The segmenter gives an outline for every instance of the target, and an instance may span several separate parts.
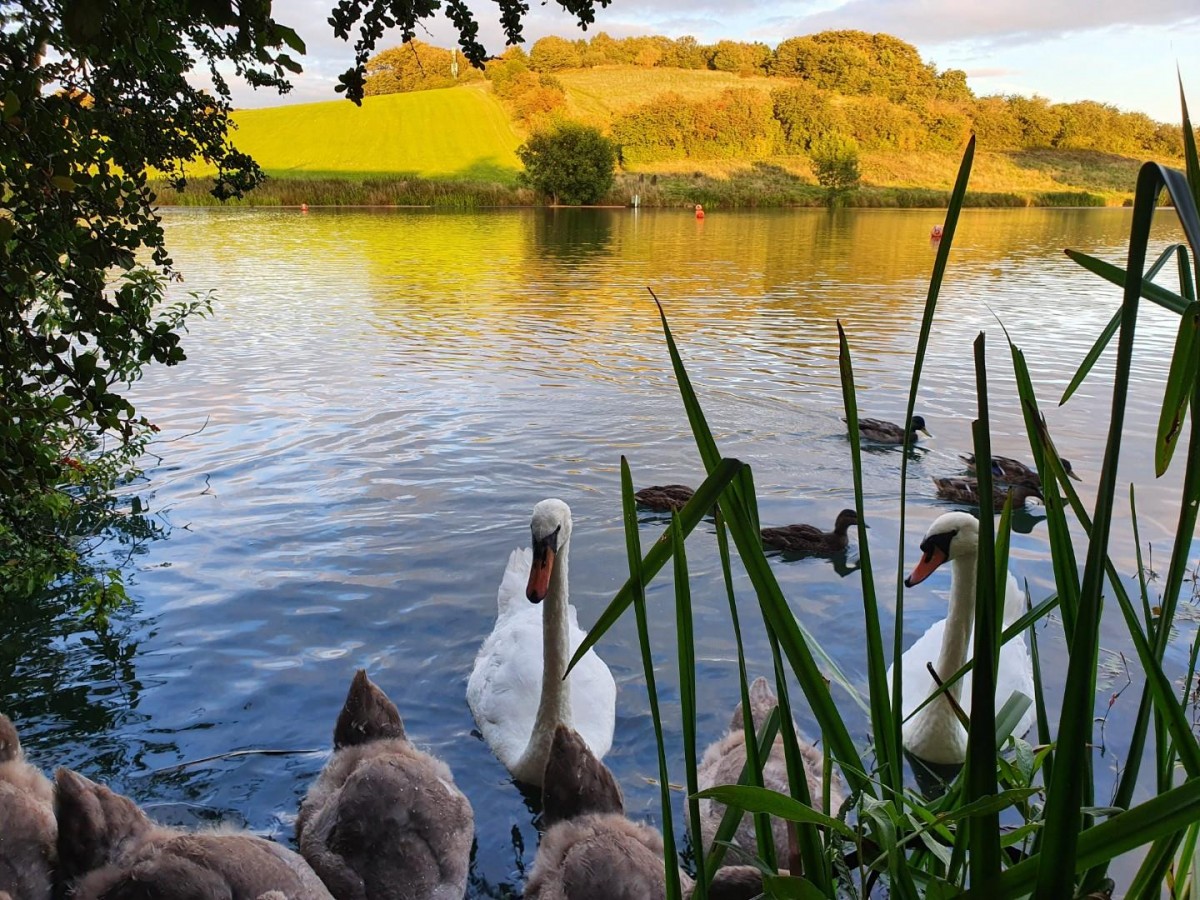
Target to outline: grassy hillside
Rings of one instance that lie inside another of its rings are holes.
[[[614,114],[648,102],[662,94],[674,92],[691,101],[717,95],[729,88],[755,88],[767,93],[787,83],[788,79],[753,76],[744,77],[720,71],[638,67],[634,66],[602,66],[556,72],[555,76],[566,91],[568,112],[572,117],[603,127],[609,124]]]
[[[345,100],[239,111],[232,116],[238,127],[233,139],[238,148],[251,154],[271,176],[291,178],[404,177],[513,183],[522,166],[514,151],[522,139],[512,127],[508,114],[484,84],[455,88],[366,98],[361,108]],[[192,173],[201,176],[207,173],[199,169]]]
[[[343,100],[236,112],[235,144],[255,157],[273,179],[246,200],[252,204],[321,204],[477,206],[527,204],[537,200],[529,191],[515,187],[521,165],[514,152],[524,138],[486,82],[446,89],[368,97],[361,109]],[[626,203],[636,193],[645,205],[685,206],[700,202],[717,207],[765,205],[817,205],[823,201],[806,156],[758,160],[680,161],[632,166],[623,172],[607,202]],[[1096,151],[978,152],[968,202],[986,205],[1119,205],[1130,198],[1140,160]],[[606,128],[615,114],[670,90],[691,99],[715,96],[730,87],[777,88],[782,80],[741,76],[714,71],[608,66],[555,73],[566,90],[569,116]],[[863,186],[849,201],[855,206],[919,206],[944,204],[959,164],[958,152],[912,151],[867,151],[861,155]],[[199,177],[183,198],[163,191],[164,203],[207,203],[205,171],[196,168],[189,173]]]

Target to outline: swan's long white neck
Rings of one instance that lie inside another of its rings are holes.
[[[965,663],[973,632],[975,609],[977,572],[977,553],[965,553],[956,556],[950,563],[952,576],[950,601],[939,656],[935,667],[939,678],[944,681],[954,675]],[[961,678],[947,691],[957,699],[961,696],[962,684]]]
[[[540,701],[529,742],[518,765],[526,780],[532,780],[532,775],[536,772],[536,784],[540,782],[550,750],[556,726],[560,724],[573,725],[570,692],[564,677],[569,659],[568,570],[569,540],[560,547],[555,557],[543,609],[543,669]]]

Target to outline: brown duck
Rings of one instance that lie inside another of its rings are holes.
[[[639,506],[655,511],[668,512],[681,510],[694,495],[694,490],[686,485],[677,484],[651,486],[640,490],[635,493],[635,500]]]
[[[1013,458],[993,455],[991,458],[993,477],[1008,484],[1025,486],[1040,491],[1042,486],[1041,479],[1037,470]],[[1083,481],[1074,471],[1069,460],[1065,458],[1059,458],[1067,476],[1077,481]],[[975,474],[976,469],[974,453],[960,455],[970,473]]]
[[[859,418],[858,425],[861,439],[880,444],[903,444],[905,440],[905,430],[903,426],[879,419],[869,418]],[[924,418],[919,415],[913,415],[912,420],[911,438],[914,444],[918,439],[918,433],[931,436],[927,430]]]
[[[932,477],[938,496],[944,499],[979,506],[979,486],[976,478],[956,476]],[[1040,490],[1022,484],[1012,484],[1014,508],[1023,508],[1028,498],[1033,497],[1043,500]],[[1007,499],[1008,489],[999,485],[993,485],[993,509],[998,511],[1003,507]]]
[[[807,524],[796,524],[778,527],[761,528],[761,536],[764,547],[771,549],[794,553],[817,554],[836,554],[845,550],[848,542],[848,529],[858,523],[856,511],[851,509],[843,509],[837,516],[833,532],[823,532],[818,527]]]

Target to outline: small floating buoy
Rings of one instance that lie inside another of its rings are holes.
[[[705,217],[705,213],[701,204],[696,204],[695,209],[695,217],[698,219],[702,219]]]
[[[303,203],[300,205],[300,209],[302,213],[307,213],[308,211],[308,205],[307,203]]]
[[[930,235],[931,239],[936,240],[941,239],[943,232],[943,225],[934,225],[931,230]]]

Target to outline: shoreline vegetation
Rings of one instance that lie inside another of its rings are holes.
[[[151,182],[163,207],[233,206],[238,207],[415,207],[445,209],[470,209],[548,206],[534,191],[517,183],[516,172],[511,179],[484,180],[341,172],[322,175],[270,174],[267,181],[240,200],[219,201],[211,195],[212,177],[190,178],[184,192],[175,192],[165,181]],[[819,208],[828,206],[828,192],[806,174],[807,160],[790,160],[778,163],[758,161],[694,167],[691,171],[651,170],[617,172],[613,189],[595,206],[624,207],[638,206],[650,209],[687,209],[701,203],[706,210],[770,208]],[[980,208],[1068,207],[1130,207],[1133,193],[1117,188],[1115,183],[1134,184],[1139,161],[1102,153],[1044,151],[1037,154],[984,154],[982,169],[992,171],[982,187],[967,194],[964,206]],[[940,184],[942,171],[953,171],[950,153],[944,167],[936,154],[874,154],[863,155],[867,182],[846,194],[839,205],[851,208],[947,208],[952,188]],[[1020,179],[1011,178],[1010,171],[1021,171]]]

